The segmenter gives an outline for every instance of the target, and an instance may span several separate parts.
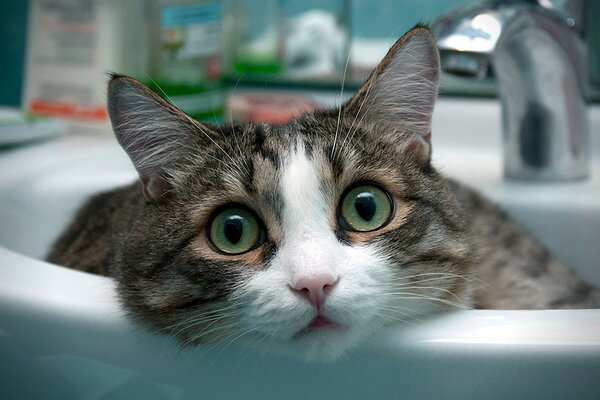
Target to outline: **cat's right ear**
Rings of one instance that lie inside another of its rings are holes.
[[[129,156],[139,174],[146,200],[152,202],[167,200],[172,192],[177,168],[189,152],[200,147],[197,131],[203,131],[207,134],[213,134],[210,130],[161,98],[141,83],[132,78],[120,75],[113,75],[107,90],[108,109],[114,132],[120,144]]]

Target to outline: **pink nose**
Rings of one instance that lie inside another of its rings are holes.
[[[337,282],[338,278],[328,272],[315,275],[307,276],[300,276],[291,287],[296,291],[302,295],[319,310],[322,306],[325,300],[327,294],[333,285]]]

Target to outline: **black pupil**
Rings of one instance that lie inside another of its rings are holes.
[[[374,216],[376,212],[376,205],[373,194],[368,192],[363,192],[356,197],[354,206],[359,216],[365,221],[370,222]]]
[[[233,244],[237,244],[240,240],[243,234],[243,228],[242,217],[238,216],[229,216],[224,223],[224,234],[226,238],[229,242]]]

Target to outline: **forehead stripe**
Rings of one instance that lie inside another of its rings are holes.
[[[284,210],[283,215],[284,221],[284,225],[288,233],[296,232],[302,227],[310,226],[314,228],[327,226],[326,202],[320,189],[320,180],[313,161],[309,160],[306,154],[304,147],[298,146],[297,150],[291,155],[288,161],[283,167],[283,173],[280,183],[284,201]]]

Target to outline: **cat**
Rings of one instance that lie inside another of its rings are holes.
[[[56,242],[47,259],[53,263],[115,278],[123,308],[135,319],[151,329],[176,336],[184,346],[212,340],[226,342],[245,339],[266,342],[266,347],[312,359],[332,359],[341,355],[365,337],[385,326],[413,321],[420,316],[458,308],[587,308],[600,306],[600,291],[582,282],[494,204],[467,187],[441,176],[431,164],[431,118],[438,88],[439,58],[433,37],[425,26],[418,25],[399,39],[355,95],[338,109],[316,111],[279,126],[263,124],[233,124],[214,126],[195,121],[130,77],[113,75],[108,87],[108,108],[116,137],[131,159],[140,177],[137,184],[96,195],[81,209],[72,224]]]

